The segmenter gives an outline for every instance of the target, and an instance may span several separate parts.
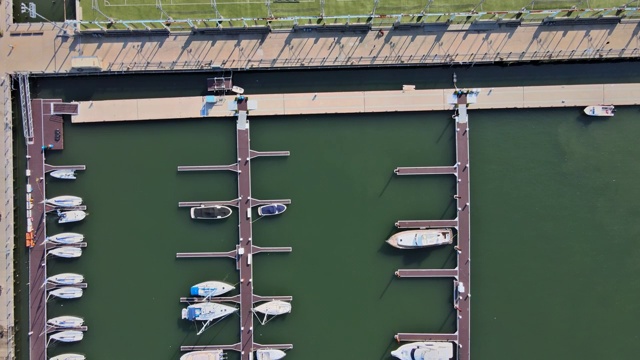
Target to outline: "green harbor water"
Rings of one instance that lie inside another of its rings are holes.
[[[622,107],[611,120],[590,120],[577,109],[470,111],[472,211],[472,357],[479,360],[600,359],[636,359],[638,337],[635,324],[640,312],[634,301],[640,294],[640,264],[638,187],[640,147],[635,145],[640,128],[638,107]],[[454,163],[454,131],[450,112],[251,118],[252,149],[292,151],[289,158],[259,158],[252,161],[254,198],[291,198],[292,204],[284,215],[254,221],[254,243],[259,246],[293,246],[291,254],[256,254],[253,280],[257,295],[293,295],[293,312],[254,329],[256,343],[294,343],[286,359],[391,359],[389,352],[398,346],[392,338],[396,332],[455,332],[451,279],[396,279],[392,273],[399,268],[445,268],[455,266],[455,253],[451,247],[412,252],[396,251],[384,243],[397,219],[441,219],[454,217],[455,180],[451,177],[395,177],[392,170],[397,166],[442,165]],[[176,166],[235,163],[235,120],[192,119],[152,122],[81,125],[65,124],[65,151],[47,155],[50,164],[87,164],[75,182],[47,180],[48,197],[65,194],[83,196],[90,215],[84,222],[62,228],[49,219],[47,232],[75,231],[84,233],[89,244],[80,260],[50,260],[48,273],[75,272],[84,274],[89,286],[81,300],[48,302],[49,316],[75,315],[84,317],[89,328],[82,343],[50,346],[50,356],[64,352],[83,352],[91,359],[179,359],[181,345],[228,344],[238,342],[238,316],[229,317],[197,337],[193,324],[180,319],[179,296],[187,296],[190,285],[205,280],[240,282],[232,259],[175,259],[176,251],[229,251],[237,241],[237,214],[221,222],[194,222],[186,209],[177,208],[178,201],[234,199],[237,191],[234,172],[177,173]],[[154,90],[154,80],[71,79],[63,89],[61,79],[42,79],[35,85],[39,96],[60,96],[66,100],[133,96],[132,87],[159,96],[203,94],[203,75],[187,75],[173,86]],[[347,73],[332,72],[308,75],[318,82],[308,84],[287,73],[237,74],[238,83],[250,93],[277,91],[280,83],[283,91],[331,90],[330,73],[340,89],[352,89]],[[456,69],[470,88],[523,83],[524,69],[533,72],[532,81],[554,83],[572,78],[559,67]],[[452,68],[420,71],[396,70],[360,83],[365,88],[395,88],[413,78],[422,86],[449,87]],[[576,65],[576,71],[592,71],[592,82],[598,82],[598,66]],[[491,81],[499,69],[513,76]],[[614,64],[620,69],[631,69],[634,64]],[[635,81],[630,72],[619,81]]]

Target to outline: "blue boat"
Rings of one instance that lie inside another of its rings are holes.
[[[261,206],[258,209],[258,214],[261,216],[268,216],[277,215],[282,213],[288,208],[283,204],[271,204],[267,205]]]

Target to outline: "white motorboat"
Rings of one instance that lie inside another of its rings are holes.
[[[83,275],[74,273],[63,273],[48,277],[45,282],[53,283],[61,285],[71,285],[81,283],[84,279]]]
[[[197,296],[212,297],[216,296],[221,295],[235,289],[235,286],[219,281],[206,281],[195,285],[190,288],[190,294],[193,296]]]
[[[83,200],[81,197],[68,195],[61,195],[63,196],[59,196],[49,199],[44,200],[49,204],[54,206],[65,207],[69,207],[78,206],[82,204]]]
[[[68,354],[63,354],[55,356],[49,359],[50,360],[84,360],[86,359],[84,355],[71,353],[66,353]]]
[[[453,242],[452,229],[428,229],[426,230],[408,230],[397,233],[391,236],[387,241],[391,246],[402,249],[411,249],[450,244]]]
[[[592,106],[589,106],[584,109],[584,112],[586,115],[598,117],[611,117],[615,115],[615,107],[612,105],[596,105]]]
[[[50,339],[51,339],[62,342],[76,342],[82,340],[84,335],[82,331],[68,330],[64,331],[63,331],[50,335]]]
[[[255,360],[276,360],[281,359],[287,355],[284,351],[276,349],[260,349],[255,352]]]
[[[206,303],[201,303],[190,305],[186,308],[182,310],[182,319],[185,319],[193,321],[209,321],[227,316],[237,311],[238,309],[234,307],[222,304],[205,302]]]
[[[453,343],[449,342],[433,341],[428,342],[419,342],[409,343],[401,346],[396,350],[392,351],[391,355],[401,360],[448,360],[453,358]]]
[[[233,211],[229,207],[217,205],[212,206],[207,206],[193,207],[190,211],[190,215],[192,219],[223,219],[229,217]]]
[[[65,211],[59,211],[59,209],[57,213],[59,217],[58,222],[59,223],[67,223],[80,221],[84,219],[87,215],[88,214],[84,211],[79,210]]]
[[[64,169],[62,170],[57,170],[50,172],[50,175],[55,178],[67,180],[72,180],[76,179],[75,172],[75,170]]]
[[[53,326],[65,328],[77,328],[83,325],[84,321],[82,318],[73,316],[60,316],[48,320],[47,323]]]
[[[80,298],[83,294],[83,289],[79,288],[71,287],[63,287],[50,291],[49,293],[50,295],[63,299],[73,299]]]
[[[59,244],[75,244],[84,241],[84,235],[82,234],[70,232],[66,232],[64,233],[60,233],[46,238],[46,241],[53,242]]]
[[[277,204],[272,204],[260,206],[258,209],[258,214],[261,216],[270,216],[277,215],[283,213],[287,209],[286,205],[275,203]]]
[[[63,258],[76,258],[81,256],[82,254],[82,249],[77,247],[72,247],[68,246],[66,247],[59,247],[49,251],[48,254]]]
[[[291,312],[292,307],[290,303],[288,302],[278,300],[274,300],[262,304],[254,308],[254,311],[267,315],[279,315]]]
[[[193,351],[185,354],[180,357],[180,360],[220,360],[224,359],[224,354],[223,350],[207,350],[205,351]]]

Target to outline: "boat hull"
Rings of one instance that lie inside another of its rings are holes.
[[[445,360],[452,359],[454,355],[453,352],[453,343],[441,341],[432,341],[430,342],[419,342],[409,343],[401,346],[396,350],[392,351],[391,355],[401,360],[414,360],[415,358],[429,360]]]
[[[52,242],[59,244],[73,244],[81,242],[84,240],[84,235],[78,233],[74,233],[68,232],[66,233],[62,233],[51,236],[46,238],[47,241]]]
[[[65,328],[77,328],[83,325],[85,321],[81,318],[72,316],[60,316],[48,320],[47,323],[53,326]]]
[[[68,195],[65,195],[61,196],[55,197],[51,199],[47,199],[46,202],[51,205],[61,207],[69,207],[78,206],[82,204],[83,200],[82,198],[75,196]]]
[[[62,274],[55,275],[47,278],[47,282],[53,283],[61,285],[71,285],[81,283],[84,279],[83,275],[79,274],[71,273],[60,273]]]
[[[421,248],[451,244],[453,241],[453,233],[451,229],[429,229],[425,230],[413,230],[403,231],[395,234],[388,239],[387,243],[394,247],[401,249],[412,249]]]
[[[254,308],[255,311],[266,315],[281,315],[286,313],[290,313],[292,308],[291,304],[287,302],[278,300],[274,300],[260,305]]]
[[[49,251],[48,254],[63,258],[77,258],[81,256],[82,254],[82,250],[81,248],[73,247],[60,247]]]
[[[612,105],[597,105],[593,106],[589,106],[584,109],[584,113],[589,116],[598,117],[611,117],[615,115],[615,107]]]
[[[83,293],[83,289],[71,287],[64,287],[58,289],[52,290],[49,294],[55,297],[57,297],[63,299],[74,299],[82,297]]]
[[[50,173],[51,176],[58,179],[68,180],[72,180],[76,179],[75,172],[75,170],[55,170]]]
[[[195,285],[190,288],[190,294],[193,296],[199,296],[212,297],[221,295],[235,289],[235,286],[219,281],[206,281]]]
[[[187,353],[181,356],[179,360],[221,360],[224,358],[224,354],[223,350],[207,350],[205,351],[195,351]]]
[[[261,216],[271,216],[278,215],[282,213],[287,209],[286,205],[282,204],[271,204],[267,205],[259,206],[258,210],[258,214]]]
[[[86,359],[84,355],[79,354],[67,353],[68,354],[63,354],[55,356],[49,359],[50,360],[84,360]]]
[[[258,360],[278,360],[283,358],[287,355],[284,351],[277,349],[260,349],[255,352],[255,359]]]
[[[50,339],[51,339],[62,342],[74,342],[81,341],[83,338],[84,333],[80,331],[68,330],[67,331],[63,331],[50,335]]]
[[[191,208],[190,213],[192,219],[207,220],[215,220],[227,218],[231,215],[232,211],[229,207],[223,206],[203,206]]]
[[[198,303],[200,304],[189,305],[186,309],[182,309],[182,319],[185,319],[193,321],[208,321],[213,320],[227,316],[237,311],[237,308],[217,303]]]
[[[66,223],[77,222],[83,220],[87,215],[88,214],[84,211],[78,210],[71,210],[73,211],[69,211],[59,212],[58,214],[59,216],[58,223],[63,224],[61,223]]]

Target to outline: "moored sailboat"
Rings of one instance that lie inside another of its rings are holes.
[[[44,200],[49,204],[54,206],[65,207],[69,207],[78,206],[82,204],[83,200],[81,197],[69,195],[61,195],[63,196],[59,196],[49,199]]]
[[[52,296],[63,299],[73,299],[80,298],[83,294],[83,289],[74,287],[63,287],[51,291],[48,293]]]
[[[46,238],[46,241],[53,242],[59,244],[73,244],[81,242],[84,240],[84,235],[82,234],[70,232],[66,232],[64,233],[60,233]]]
[[[68,354],[63,354],[55,356],[49,359],[50,360],[84,360],[86,359],[84,355],[71,353],[66,353]]]
[[[49,251],[48,250],[48,254],[63,258],[76,258],[81,256],[82,254],[82,249],[77,247],[65,246],[67,247],[59,247]]]
[[[415,342],[406,344],[401,346],[396,350],[392,351],[391,355],[401,360],[448,360],[453,358],[453,343],[441,341],[431,341],[427,342]]]
[[[75,172],[75,170],[65,169],[61,170],[57,170],[50,172],[50,175],[55,178],[59,179],[68,180],[72,180],[76,179]]]
[[[235,286],[219,281],[205,281],[207,282],[202,282],[195,285],[190,288],[190,294],[193,296],[197,296],[212,297],[221,295],[235,289]]]
[[[47,323],[50,325],[63,328],[77,328],[83,325],[84,321],[82,318],[73,316],[60,316],[48,320]]]
[[[81,283],[84,279],[83,275],[74,273],[63,273],[54,275],[47,278],[46,281],[47,282],[53,283],[61,285],[71,285]]]
[[[67,331],[63,331],[50,335],[50,339],[62,342],[75,342],[79,341],[83,339],[84,333],[81,331],[69,330],[65,330]]]
[[[428,229],[426,230],[408,230],[397,233],[391,236],[387,241],[391,246],[402,249],[411,249],[427,247],[450,244],[453,242],[452,229]]]
[[[206,350],[204,351],[193,351],[185,354],[180,357],[180,360],[220,360],[224,359],[224,354],[223,350]]]
[[[292,307],[290,303],[288,302],[278,300],[274,300],[262,304],[254,308],[254,311],[267,315],[279,315],[291,312]]]
[[[59,223],[64,223],[77,222],[83,220],[88,214],[84,211],[79,210],[65,211],[59,211],[59,209],[57,213],[59,217],[58,222]]]

